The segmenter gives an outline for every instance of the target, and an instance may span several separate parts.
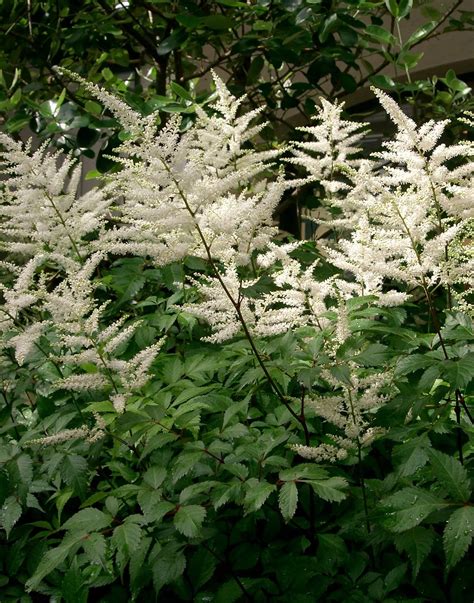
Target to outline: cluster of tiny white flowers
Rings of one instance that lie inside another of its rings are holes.
[[[32,153],[30,144],[24,145],[13,140],[5,134],[0,133],[0,144],[4,150],[0,152],[0,165],[4,176],[0,193],[0,232],[3,236],[2,247],[8,251],[33,256],[39,253],[58,253],[68,256],[86,255],[89,244],[85,240],[85,236],[98,230],[103,225],[109,202],[105,198],[100,188],[95,188],[82,195],[77,195],[81,177],[81,169],[73,159],[61,157],[58,153],[50,153],[42,146]]]
[[[351,385],[342,384],[335,379],[329,371],[325,371],[325,377],[334,388],[338,395],[318,396],[313,395],[306,398],[305,405],[308,412],[310,411],[335,427],[340,431],[340,435],[334,434],[328,436],[332,443],[325,442],[312,446],[294,445],[290,447],[302,457],[320,462],[335,462],[345,459],[351,451],[356,450],[357,446],[367,446],[384,431],[370,425],[370,415],[388,400],[387,387],[390,380],[390,372],[386,371],[369,374],[363,377],[359,376],[355,363],[348,363],[351,370],[349,381]]]
[[[338,442],[339,446],[323,443],[316,446],[311,446],[296,444],[290,446],[291,449],[304,459],[313,460],[320,463],[341,461],[347,458],[348,454],[348,450],[342,446],[342,442]],[[352,448],[354,442],[350,441],[348,448]]]
[[[91,428],[86,425],[78,428],[69,429],[65,429],[51,435],[30,440],[25,444],[32,445],[36,445],[51,446],[73,440],[84,440],[89,443],[93,443],[103,438],[106,434],[105,430],[106,424],[103,418],[98,413],[93,413],[95,421],[95,425]]]
[[[324,123],[308,131],[315,137],[314,142],[300,144],[294,161],[307,169],[310,179],[320,180],[327,192],[326,201],[338,208],[342,217],[324,222],[336,227],[349,229],[348,236],[339,239],[338,244],[326,244],[323,249],[332,264],[342,270],[351,272],[361,287],[363,295],[379,295],[380,303],[387,305],[402,303],[407,298],[403,292],[385,291],[384,286],[387,279],[415,287],[429,288],[462,284],[452,253],[448,263],[449,247],[474,214],[473,191],[474,163],[469,160],[472,150],[470,145],[462,144],[447,146],[438,142],[449,122],[429,121],[419,128],[386,93],[374,89],[375,94],[398,129],[394,139],[383,143],[383,151],[372,154],[372,160],[348,163],[345,150],[334,159],[332,126]],[[340,129],[341,107],[335,106],[321,111],[332,122],[340,137],[339,145],[354,152],[353,139],[360,125],[353,123]],[[342,184],[338,172],[334,173],[333,165],[340,165],[344,177]],[[447,167],[446,162],[455,160],[455,167]]]
[[[115,199],[120,198],[120,225],[106,232],[100,242],[101,248],[114,253],[139,253],[152,257],[158,265],[180,260],[188,254],[248,265],[252,251],[264,247],[277,232],[273,225],[272,215],[286,186],[282,180],[258,186],[261,175],[282,151],[274,150],[257,152],[246,148],[247,141],[258,133],[263,126],[250,127],[250,123],[260,111],[251,111],[237,118],[237,112],[240,102],[230,95],[221,81],[214,76],[219,95],[211,116],[198,108],[195,126],[183,134],[179,134],[179,117],[175,116],[153,137],[144,135],[140,138],[125,141],[117,150],[122,168],[111,180],[105,190],[107,195]]]

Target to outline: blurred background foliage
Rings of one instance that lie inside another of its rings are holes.
[[[446,3],[421,0],[227,0],[81,0],[4,0],[0,5],[0,112],[4,119],[0,127],[15,136],[27,132],[81,158],[88,158],[89,179],[114,169],[114,162],[109,158],[119,141],[116,122],[85,92],[53,70],[54,66],[64,66],[117,94],[145,114],[160,109],[162,124],[169,113],[182,113],[184,130],[192,124],[196,106],[204,106],[212,100],[210,70],[215,69],[226,81],[233,95],[247,94],[246,107],[266,106],[261,118],[270,122],[261,135],[267,145],[286,138],[296,124],[308,124],[316,109],[318,96],[345,99],[371,84],[384,88],[412,105],[416,119],[455,117],[471,105],[470,87],[451,70],[443,77],[416,79],[411,75],[422,58],[419,45],[447,32],[473,30],[474,12],[465,9],[466,2],[455,0]],[[280,226],[297,237],[301,235],[301,207],[314,206],[314,195],[307,196],[303,188],[299,199],[286,199],[280,210]],[[400,24],[414,17],[421,25],[403,41]],[[375,108],[371,104],[354,108],[351,113],[366,118]],[[462,126],[452,129],[452,138],[459,138]]]

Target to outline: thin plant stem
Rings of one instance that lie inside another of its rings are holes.
[[[459,458],[459,460],[463,465],[464,463],[462,444],[461,421],[461,407],[458,392],[460,391],[456,389],[455,411],[457,427],[456,432],[456,436]]]
[[[246,338],[269,384],[274,392],[296,421],[303,426],[303,423],[298,413],[293,410],[285,396],[275,381],[270,374],[250,332],[241,310],[240,300],[235,300],[224,281],[214,261],[211,250],[197,221],[195,220],[195,227],[205,250],[209,263],[214,274],[233,307],[241,324]],[[161,162],[173,181],[179,194],[182,199],[186,209],[190,214],[194,220],[197,213],[191,207],[186,196],[179,183],[175,178],[170,168],[164,159],[160,158]]]
[[[239,587],[243,595],[248,602],[252,602],[253,599],[238,576],[234,571],[231,566],[226,560],[221,558],[213,549],[206,544],[206,542],[201,542],[200,545],[210,553],[221,563],[225,564],[230,574]]]
[[[316,523],[315,518],[315,495],[312,486],[308,483],[309,491],[309,540],[313,549],[315,545],[315,533],[316,529],[315,527]],[[305,445],[310,447],[310,436],[306,420],[305,411],[305,400],[306,390],[303,385],[301,388],[301,407],[300,416],[305,438]]]

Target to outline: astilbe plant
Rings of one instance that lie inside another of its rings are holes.
[[[472,283],[472,148],[468,143],[447,147],[438,142],[448,124],[429,122],[419,129],[384,92],[374,91],[398,129],[395,138],[370,158],[361,159],[362,125],[343,119],[343,106],[323,101],[316,126],[302,129],[314,139],[285,148],[257,151],[250,143],[265,125],[251,125],[260,112],[239,114],[240,100],[233,98],[219,78],[214,78],[218,98],[208,113],[199,108],[194,126],[181,133],[179,118],[172,118],[157,132],[158,114],[142,117],[110,94],[79,79],[120,121],[126,133],[115,158],[121,168],[105,178],[104,186],[79,196],[80,168],[43,148],[33,151],[2,135],[4,174],[0,215],[4,279],[1,305],[3,396],[5,410],[2,526],[18,557],[2,561],[11,579],[6,600],[12,600],[23,587],[69,601],[86,601],[90,588],[98,601],[111,583],[133,601],[162,594],[168,600],[315,600],[340,601],[357,587],[363,601],[432,599],[428,563],[459,567],[472,538],[473,512],[469,479],[474,330],[469,314]],[[325,221],[338,235],[316,245],[276,242],[272,214],[285,192],[304,183],[317,185],[333,218]],[[28,565],[21,553],[28,539],[37,539],[34,560]],[[308,172],[291,181],[283,173],[287,162]],[[359,569],[344,568],[349,557]],[[411,562],[411,579],[404,558]]]

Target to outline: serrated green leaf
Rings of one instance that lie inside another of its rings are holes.
[[[187,506],[181,506],[178,510],[173,519],[174,526],[182,534],[190,538],[196,537],[199,533],[206,514],[206,510],[204,507],[197,505],[189,505]]]
[[[244,505],[247,513],[254,512],[261,508],[267,499],[272,493],[276,489],[275,485],[264,481],[260,481],[255,478],[247,480],[246,485],[247,491],[244,500]]]
[[[42,512],[44,512],[44,510],[41,506],[36,496],[32,494],[29,492],[26,497],[26,506],[29,508],[34,508]]]
[[[83,499],[85,498],[87,492],[88,474],[88,467],[86,459],[80,455],[71,454],[64,457],[60,466],[60,470],[61,476],[67,484],[73,488],[76,495]]]
[[[474,506],[463,506],[452,513],[446,525],[443,535],[443,541],[447,564],[448,569],[453,568],[464,556],[471,544],[474,533]]]
[[[142,530],[140,526],[133,521],[126,521],[124,523],[114,529],[111,541],[115,547],[125,550],[127,554],[131,554],[139,548],[142,535]]]
[[[347,547],[343,539],[339,536],[335,534],[318,534],[318,541],[317,558],[318,566],[324,572],[333,572],[335,567],[337,567],[344,563],[348,556],[348,552]]]
[[[247,399],[243,401],[238,403],[233,403],[230,407],[226,409],[223,419],[223,424],[222,428],[224,429],[228,425],[232,418],[240,413],[246,413],[248,408],[249,403]]]
[[[103,565],[105,561],[106,549],[106,544],[105,537],[99,533],[96,532],[89,534],[87,538],[83,538],[81,541],[82,546],[87,557],[90,563]]]
[[[69,531],[80,532],[92,532],[97,531],[109,526],[112,520],[111,516],[95,508],[86,508],[79,511],[64,523],[61,528]]]
[[[77,545],[83,538],[83,534],[78,534],[76,533],[67,535],[59,546],[47,551],[41,559],[32,577],[26,582],[25,587],[27,591],[35,590],[42,580],[64,561],[73,547]]]
[[[443,364],[443,374],[445,378],[451,385],[454,388],[464,389],[474,378],[474,352],[471,352],[459,359],[455,360],[446,360]]]
[[[22,512],[22,508],[21,505],[15,497],[11,496],[6,499],[0,511],[0,522],[2,526],[6,533],[8,539],[10,532],[21,516]]]
[[[55,502],[58,513],[58,519],[60,520],[63,509],[66,504],[73,495],[73,488],[66,488],[65,490],[59,491],[55,499]]]
[[[140,546],[143,533],[141,527],[135,522],[126,520],[122,525],[116,527],[114,530],[111,541],[117,552],[116,556],[117,564],[122,571],[132,555]]]
[[[156,523],[160,523],[164,516],[175,508],[174,504],[170,502],[161,500],[161,493],[156,491],[144,490],[138,494],[138,502],[148,522]]]
[[[406,573],[407,568],[407,564],[405,563],[395,567],[388,572],[384,580],[384,589],[385,595],[392,591],[399,587]]]
[[[229,484],[221,484],[214,488],[211,494],[211,500],[215,510],[217,510],[228,502],[231,501],[235,502],[240,499],[242,490],[242,486],[241,482],[232,482]]]
[[[202,549],[197,551],[190,557],[187,568],[187,573],[188,573],[195,592],[199,591],[203,585],[207,583],[211,578],[215,571],[217,563],[216,557],[209,551],[205,549]]]
[[[283,484],[280,490],[279,495],[279,507],[281,511],[283,517],[285,521],[289,521],[294,515],[296,511],[297,504],[298,498],[298,492],[297,487],[295,482],[289,481]]]
[[[428,450],[431,446],[431,443],[426,433],[422,435],[422,436],[406,442],[394,448],[393,456],[399,467],[398,471],[400,476],[406,477],[411,475],[426,464],[428,461]]]
[[[395,536],[394,541],[397,551],[406,553],[412,565],[413,579],[418,575],[421,565],[428,555],[431,550],[435,536],[434,532],[421,526],[417,526]]]
[[[354,357],[354,361],[360,365],[365,366],[379,366],[385,363],[389,355],[388,347],[382,344],[376,344],[378,343],[370,345],[362,352]]]
[[[175,542],[170,542],[160,550],[156,559],[153,564],[152,570],[153,574],[153,582],[156,594],[158,593],[164,585],[175,581],[182,575],[186,566],[186,559],[182,550],[182,545]]]
[[[143,477],[144,481],[150,486],[154,489],[157,489],[163,482],[166,477],[167,473],[166,468],[158,466],[153,466],[148,469],[145,473]]]
[[[220,484],[220,482],[212,481],[205,481],[193,484],[183,489],[180,494],[179,499],[179,504],[185,504],[190,500],[204,494],[208,496],[213,487]]]
[[[177,457],[176,461],[173,466],[172,474],[174,483],[176,482],[182,477],[188,474],[201,459],[202,461],[203,453],[200,451],[194,452],[183,452]]]
[[[64,603],[87,603],[88,595],[88,588],[85,582],[84,577],[78,565],[77,557],[74,557],[70,566],[62,577],[60,586],[62,595],[64,599]]]
[[[324,480],[308,480],[308,482],[318,496],[324,500],[332,502],[339,502],[346,498],[346,494],[343,490],[347,489],[348,483],[343,477],[331,477]]]
[[[418,525],[433,512],[442,509],[447,503],[442,499],[421,488],[407,487],[383,500],[383,506],[387,507],[391,510],[386,517],[386,524],[389,529],[394,532],[402,532]]]
[[[413,354],[399,360],[396,366],[395,373],[398,375],[405,375],[410,373],[415,372],[420,369],[429,367],[436,361],[432,358],[421,354]]]
[[[15,459],[15,463],[18,471],[19,476],[23,483],[29,485],[33,478],[33,465],[32,460],[29,456],[25,454],[21,454]]]
[[[137,549],[131,557],[129,564],[129,569],[131,585],[131,588],[134,595],[141,590],[144,585],[143,574],[150,570],[145,562],[152,541],[152,537],[143,537],[139,549]]]
[[[466,469],[457,459],[436,450],[431,449],[428,452],[431,464],[431,470],[443,488],[456,500],[460,502],[465,502],[469,500],[471,493],[470,480]]]
[[[296,480],[300,481],[314,479],[316,480],[321,479],[325,479],[328,475],[327,471],[318,466],[314,463],[301,463],[294,467],[284,470],[279,473],[279,479],[283,481],[291,481]]]

